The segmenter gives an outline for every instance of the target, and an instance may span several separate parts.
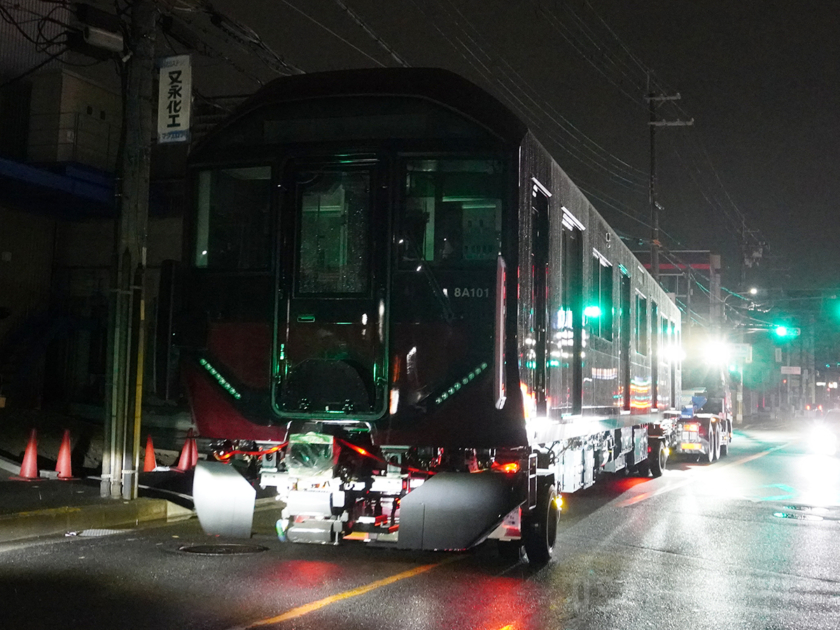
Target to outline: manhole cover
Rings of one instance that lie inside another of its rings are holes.
[[[235,544],[214,544],[212,545],[185,545],[180,547],[179,551],[200,555],[238,555],[259,553],[267,550],[267,548],[259,545]]]

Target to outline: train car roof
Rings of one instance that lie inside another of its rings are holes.
[[[193,151],[193,156],[201,152],[205,144],[220,132],[266,106],[296,101],[346,96],[392,96],[425,99],[455,111],[477,123],[506,143],[518,146],[527,131],[526,125],[494,96],[458,74],[440,68],[372,68],[322,72],[281,77],[271,81],[240,105],[231,116],[205,137]]]

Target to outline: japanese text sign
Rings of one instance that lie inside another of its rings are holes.
[[[160,69],[158,105],[158,143],[185,142],[189,140],[190,115],[191,111],[191,68],[189,55],[180,55],[161,59],[158,64]]]

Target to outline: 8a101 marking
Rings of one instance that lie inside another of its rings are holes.
[[[453,291],[453,298],[490,298],[490,288],[460,287],[456,287]]]

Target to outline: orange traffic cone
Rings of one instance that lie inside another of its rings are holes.
[[[192,455],[194,441],[192,429],[189,429],[181,452],[178,464],[175,469],[184,472],[193,468]]]
[[[58,474],[58,479],[63,480],[71,480],[76,479],[72,474],[71,453],[70,430],[65,428],[59,451],[55,470]]]
[[[22,481],[33,481],[39,479],[39,474],[37,462],[37,431],[33,428],[31,430],[20,471],[20,475],[11,477],[11,479]]]
[[[152,437],[149,433],[147,438],[144,461],[143,472],[148,472],[153,471],[157,466],[153,444]]]
[[[191,438],[191,449],[190,453],[191,459],[190,467],[195,468],[197,464],[198,460],[198,455],[197,442],[194,434]]]

